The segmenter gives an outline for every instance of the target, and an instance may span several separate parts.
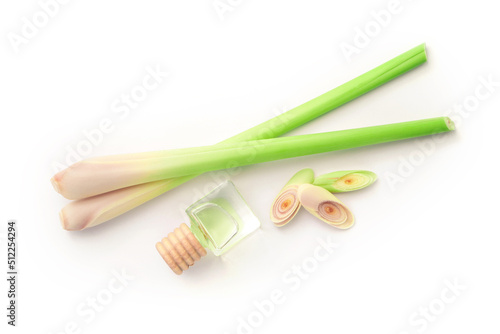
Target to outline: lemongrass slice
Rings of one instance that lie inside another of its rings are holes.
[[[338,171],[326,174],[319,176],[314,180],[313,184],[321,187],[333,193],[337,193],[353,191],[361,189],[369,186],[377,180],[377,175],[371,171],[361,170],[350,170],[346,171]]]
[[[314,172],[310,168],[300,170],[294,175],[281,190],[273,202],[270,213],[271,219],[276,226],[283,226],[292,220],[299,210],[301,204],[298,198],[298,187],[303,184],[309,184],[313,182],[314,178]]]
[[[298,197],[304,208],[313,215],[330,225],[340,229],[347,229],[353,226],[354,222],[354,217],[350,210],[337,198],[327,190],[321,187],[310,184],[303,184],[298,187]]]

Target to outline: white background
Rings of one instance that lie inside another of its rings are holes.
[[[353,44],[357,29],[363,29],[374,20],[371,12],[387,9],[389,1],[230,1],[232,10],[220,16],[211,1],[69,1],[16,52],[8,37],[20,33],[25,21],[41,10],[37,0],[3,1],[0,10],[2,40],[0,54],[2,176],[1,199],[2,264],[6,262],[5,231],[7,219],[17,219],[19,252],[18,328],[6,326],[6,280],[1,280],[2,327],[13,333],[108,333],[112,332],[239,333],[315,332],[320,333],[442,333],[499,332],[500,302],[498,190],[498,109],[500,105],[499,86],[469,112],[457,113],[453,106],[472,103],[482,78],[500,82],[498,32],[500,27],[498,13],[492,1],[400,1],[400,11],[348,60],[341,51],[342,43]],[[92,151],[91,156],[213,144],[227,138],[321,94],[423,42],[427,43],[428,63],[358,99],[290,133],[303,134],[449,115],[456,120],[458,130],[438,142],[413,140],[252,166],[231,178],[263,224],[261,229],[221,258],[209,255],[180,277],[172,274],[154,248],[155,243],[186,219],[182,210],[215,182],[211,176],[200,177],[106,224],[80,232],[67,232],[61,228],[57,212],[68,202],[53,190],[49,181],[56,163],[64,163],[69,150],[85,140],[83,132],[98,128],[100,120],[110,118],[114,127]],[[273,198],[292,174],[302,168],[311,167],[319,174],[341,169],[369,169],[379,174],[379,180],[367,190],[337,196],[351,208],[357,219],[355,227],[346,231],[335,230],[303,211],[287,226],[276,229],[269,220],[268,211]],[[112,111],[112,102],[141,82],[148,66],[169,72],[169,77],[124,118]],[[124,271],[134,279],[92,318],[77,311],[88,299],[102,295],[113,277],[113,270]],[[319,239],[335,241],[339,246],[302,281],[299,288],[282,279],[292,267],[310,263]],[[274,289],[283,292],[285,300],[266,316],[259,316],[255,303],[269,298]],[[448,282],[457,282],[463,289],[448,304],[439,300]],[[262,320],[258,327],[238,328],[249,319]],[[418,315],[431,307],[429,319]],[[394,174],[402,178],[391,183]]]

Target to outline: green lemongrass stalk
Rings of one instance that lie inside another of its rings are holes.
[[[367,187],[377,180],[376,174],[370,171],[362,170],[350,170],[348,171],[337,171],[326,174],[321,175],[316,178],[313,183],[315,185],[320,186],[333,193],[349,192],[361,189]]]
[[[79,162],[60,172],[54,177],[58,184],[60,193],[67,198],[74,199],[89,197],[122,188],[149,182],[173,178],[233,167],[242,166],[276,160],[346,149],[422,136],[449,131],[453,129],[453,123],[447,116],[428,119],[322,133],[260,140],[241,143],[218,145],[187,149],[184,155],[177,149],[177,154],[173,155],[168,151],[160,151],[151,156],[150,152],[147,158],[120,159],[115,161],[110,157],[103,160],[99,159],[90,159]]]
[[[300,201],[305,209],[316,217],[330,225],[340,229],[347,229],[353,226],[354,222],[354,217],[350,210],[337,198],[327,190],[321,187],[309,184],[304,184],[298,187],[298,196]]]
[[[425,45],[422,44],[359,76],[342,85],[337,87],[322,95],[291,110],[229,139],[224,142],[235,142],[249,140],[254,140],[277,137],[290,131],[388,82],[426,62]],[[160,181],[139,185],[124,189],[116,190],[111,193],[72,202],[65,206],[60,214],[63,226],[71,230],[84,228],[97,225],[116,217],[182,184],[197,176],[192,176]],[[57,181],[53,180],[55,188],[58,188]]]
[[[414,48],[365,73],[309,101],[290,110],[285,113],[235,136],[230,138],[230,142],[254,140],[277,137],[282,135],[330,111],[339,107],[392,80],[414,68],[419,66],[426,62],[425,43]],[[286,124],[276,126],[276,119],[279,123],[280,116]]]
[[[283,226],[292,220],[293,218],[299,211],[301,204],[298,198],[298,189],[301,184],[311,184],[314,180],[314,173],[312,169],[307,168],[299,171],[286,183],[274,200],[271,208],[270,217],[272,222],[277,226]]]

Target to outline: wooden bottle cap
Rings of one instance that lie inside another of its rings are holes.
[[[156,248],[166,263],[175,273],[179,275],[186,270],[202,257],[206,255],[207,251],[205,249],[196,238],[187,225],[183,223],[166,237],[156,244]]]

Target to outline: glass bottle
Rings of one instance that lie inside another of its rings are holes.
[[[190,227],[183,223],[160,242],[156,243],[156,248],[169,267],[177,274],[181,274],[207,253],[206,248],[210,249],[217,257],[223,254],[245,237],[260,227],[260,222],[248,206],[232,182],[228,180],[218,186],[204,197],[197,201],[187,208],[186,212],[190,219],[191,223]]]

